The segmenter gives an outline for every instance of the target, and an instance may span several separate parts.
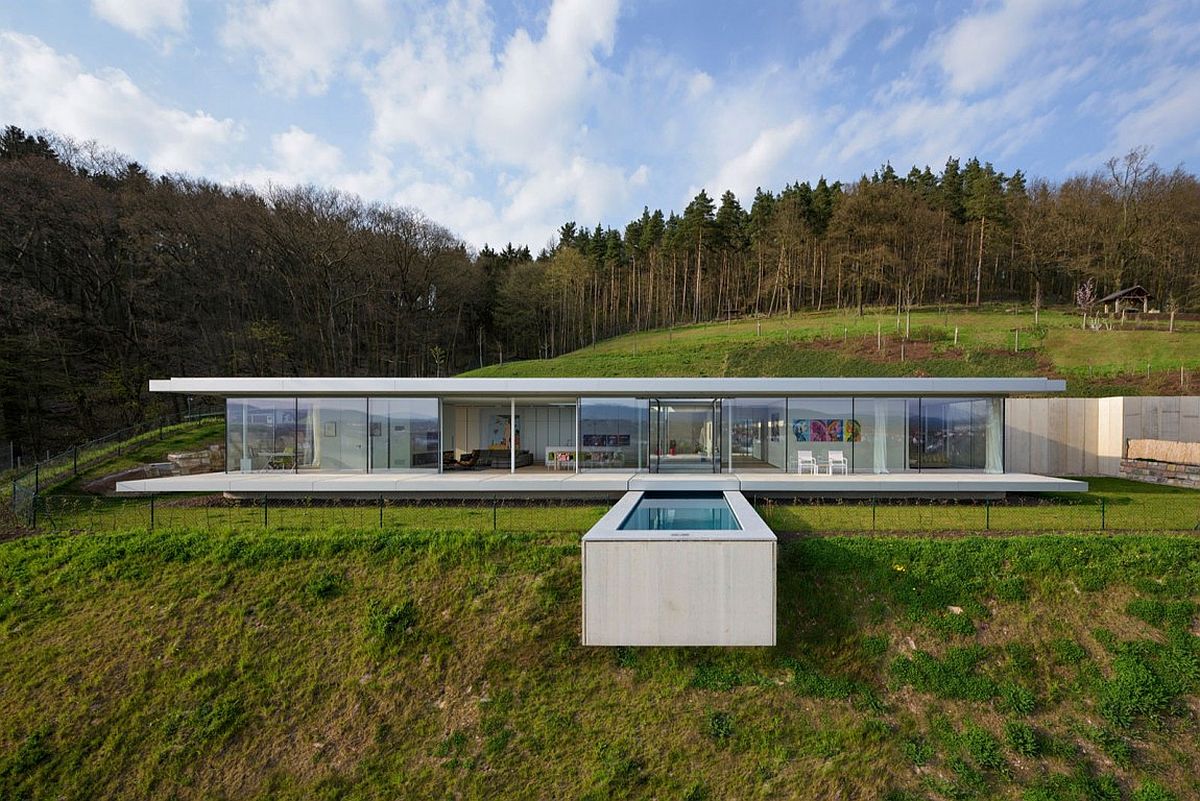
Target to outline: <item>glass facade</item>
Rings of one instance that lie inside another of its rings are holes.
[[[648,399],[622,398],[582,398],[579,404],[580,470],[647,470],[649,406]]]
[[[1002,472],[1002,450],[1003,404],[991,398],[922,398],[909,412],[910,468],[925,471],[941,470],[945,469],[994,472]]]
[[[845,463],[848,473],[879,474],[915,471],[1003,472],[1003,397],[826,397],[682,399],[615,398],[549,399],[518,404],[515,421],[501,398],[468,404],[409,397],[303,397],[299,398],[229,398],[226,404],[226,469],[230,472],[272,471],[375,472],[446,469],[442,439],[456,458],[449,460],[456,469],[511,466],[510,449],[515,440],[518,469],[727,472],[784,471],[796,474],[801,461],[827,472],[832,464]],[[498,459],[464,459],[467,453],[491,455],[495,449]]]
[[[861,437],[860,427],[854,415],[852,398],[830,398],[794,397],[787,400],[788,424],[788,470],[796,473],[801,457],[812,459],[822,466],[828,465],[831,453],[839,454],[849,463],[852,457],[852,447]]]
[[[786,469],[788,429],[785,398],[732,398],[724,401],[724,411],[727,459],[725,468],[736,472],[777,471]]]
[[[342,472],[365,472],[367,468],[367,398],[308,398],[297,399],[297,469],[301,471]]]
[[[295,469],[296,439],[296,398],[251,398],[247,399],[228,399],[226,403],[226,464],[228,472],[242,472]]]
[[[859,426],[860,436],[851,444],[852,471],[860,473],[887,474],[907,471],[909,467],[908,440],[909,408],[919,403],[916,399],[894,398],[870,398],[858,397],[853,400],[853,417]]]
[[[439,469],[439,430],[438,401],[434,398],[369,398],[369,468],[372,472],[401,471],[417,469]]]

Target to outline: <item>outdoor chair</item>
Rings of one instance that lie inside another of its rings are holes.
[[[845,457],[843,451],[830,451],[828,464],[829,474],[833,475],[835,469],[840,469],[844,475],[848,475],[848,462]]]
[[[810,468],[813,475],[818,475],[818,464],[814,456],[812,451],[798,451],[798,474],[805,474],[805,470]]]

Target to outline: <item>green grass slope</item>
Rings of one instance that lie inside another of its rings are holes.
[[[1070,392],[1077,395],[1194,393],[1200,380],[1190,373],[1200,367],[1200,328],[1193,323],[1178,323],[1174,332],[1116,327],[1112,330],[1082,330],[1078,315],[1051,311],[1043,312],[1036,327],[1031,312],[994,308],[985,310],[919,311],[912,314],[907,340],[902,336],[906,322],[887,312],[858,316],[841,312],[804,313],[781,317],[680,327],[621,336],[551,359],[510,362],[469,372],[471,376],[977,376],[1044,375],[1068,378]],[[1180,367],[1185,369],[1185,383],[1180,384]]]
[[[779,646],[766,649],[598,649],[579,646],[579,547],[576,535],[300,532],[173,532],[33,537],[0,546],[0,797],[74,799],[717,798],[970,799],[1184,799],[1200,795],[1200,643],[1194,623],[1200,588],[1200,543],[1193,538],[1057,536],[953,539],[805,537],[780,544]]]

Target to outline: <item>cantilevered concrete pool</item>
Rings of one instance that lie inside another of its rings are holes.
[[[627,493],[582,539],[583,589],[582,641],[584,645],[669,646],[769,646],[775,644],[776,580],[776,537],[739,491],[685,492],[634,492]]]

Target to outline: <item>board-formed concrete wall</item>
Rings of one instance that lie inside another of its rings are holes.
[[[1200,441],[1200,396],[1131,396],[1100,398],[1008,398],[1005,403],[1005,471],[1067,476],[1119,476],[1127,439],[1155,439],[1175,441]]]
[[[775,644],[775,591],[776,545],[774,541],[738,541],[736,533],[727,541],[583,541],[583,645],[686,646],[770,646]]]

